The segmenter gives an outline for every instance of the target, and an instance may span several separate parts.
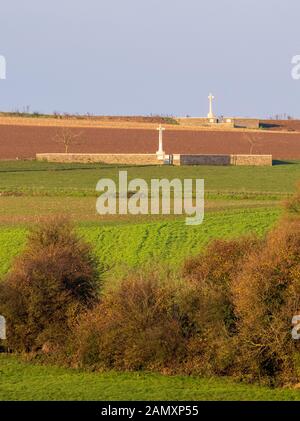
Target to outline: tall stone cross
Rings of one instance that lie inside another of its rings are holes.
[[[161,126],[161,123],[157,129],[159,132],[159,148],[157,152],[156,152],[158,160],[159,159],[164,159],[165,153],[163,149],[163,131],[166,129]]]
[[[209,109],[208,118],[214,118],[214,116],[212,106],[213,101],[215,98],[211,93],[208,97],[209,101]]]

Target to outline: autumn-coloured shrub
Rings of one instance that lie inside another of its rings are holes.
[[[43,348],[47,353],[66,341],[71,325],[80,312],[92,307],[98,301],[98,294],[101,283],[99,277],[101,270],[92,252],[91,247],[75,234],[72,226],[65,219],[51,219],[36,227],[30,234],[26,249],[16,260],[11,270],[4,280],[0,285],[0,313],[6,317],[8,326],[8,345],[13,351],[34,352]]]
[[[75,364],[84,367],[103,369],[132,370],[140,370],[138,369],[169,371],[177,366],[181,353],[185,351],[184,344],[174,298],[174,291],[171,287],[160,285],[154,273],[147,276],[134,275],[122,282],[118,288],[111,291],[102,299],[101,303],[83,317],[79,322],[73,332],[72,342]]]
[[[300,219],[291,219],[282,220],[279,225],[270,232],[262,249],[254,250],[244,263],[243,270],[236,276],[232,285],[233,301],[238,322],[238,345],[239,355],[236,362],[236,373],[250,380],[259,380],[274,384],[285,384],[299,381],[300,371],[299,360],[300,342],[292,339],[291,330],[292,316],[299,314],[300,308]]]
[[[193,283],[197,290],[199,296],[206,301],[207,309],[206,316],[211,317],[213,321],[222,320],[227,330],[230,331],[235,329],[235,318],[232,301],[231,291],[230,289],[232,280],[241,269],[244,261],[252,250],[260,248],[262,242],[255,238],[246,238],[230,240],[215,240],[208,246],[204,252],[197,256],[188,260],[185,264],[183,273],[185,278]]]
[[[188,356],[186,367],[187,371],[208,374],[230,374],[231,368],[234,363],[236,348],[236,321],[231,290],[232,281],[238,273],[252,249],[261,247],[262,241],[252,238],[244,238],[233,240],[216,240],[211,243],[204,252],[186,262],[183,273],[185,278],[190,284],[184,297],[181,301],[181,310],[189,322],[190,328],[189,338],[187,342]]]

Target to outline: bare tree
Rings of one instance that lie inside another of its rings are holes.
[[[244,136],[245,140],[248,142],[249,146],[249,155],[253,155],[254,148],[258,149],[263,148],[264,144],[264,138],[262,134],[257,132],[252,133],[246,132],[245,131]]]
[[[249,149],[249,154],[252,155],[255,144],[254,145],[254,140],[251,135],[252,134],[246,133],[244,134],[245,138],[249,144],[250,150]]]
[[[68,128],[65,127],[63,128],[57,132],[53,139],[55,141],[54,142],[58,143],[63,144],[65,149],[65,153],[69,153],[69,148],[74,145],[80,145],[81,143],[80,138],[82,134],[82,132],[75,133],[75,132]]]
[[[244,135],[245,138],[249,145],[249,154],[252,155],[253,153],[254,148],[257,147],[263,146],[263,138],[261,135],[256,132],[254,133],[245,132]],[[260,143],[261,141],[262,143]]]

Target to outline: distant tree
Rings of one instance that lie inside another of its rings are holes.
[[[253,150],[255,145],[255,142],[250,133],[246,133],[245,136],[246,139],[249,144],[250,149],[249,150],[249,154],[251,155],[253,154]]]
[[[69,153],[69,148],[74,145],[80,145],[81,143],[80,138],[82,134],[82,132],[76,133],[70,129],[68,128],[63,128],[57,132],[53,139],[55,143],[63,144],[65,149],[65,153]]]
[[[255,147],[259,146],[263,146],[262,145],[259,141],[263,142],[263,137],[255,132],[256,133],[253,133],[245,132],[244,135],[249,145],[249,154],[252,155]]]

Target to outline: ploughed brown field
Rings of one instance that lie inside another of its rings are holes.
[[[261,120],[260,123],[263,128],[268,129],[274,131],[274,130],[279,131],[296,131],[300,132],[300,120]]]
[[[272,154],[274,159],[300,159],[300,125],[299,121],[289,122],[265,121],[266,125],[271,123],[272,127],[266,127],[267,130],[229,130],[225,131],[209,129],[195,130],[177,126],[168,126],[164,134],[164,148],[166,153],[219,154],[227,153],[246,154]],[[158,134],[154,125],[146,128],[135,128],[129,127],[125,128],[97,127],[72,127],[73,133],[81,133],[79,145],[70,146],[70,152],[93,153],[155,153],[158,147]],[[63,128],[60,126],[32,125],[17,124],[0,124],[0,159],[34,158],[36,153],[57,152],[64,152],[63,145],[55,143],[53,138]]]

